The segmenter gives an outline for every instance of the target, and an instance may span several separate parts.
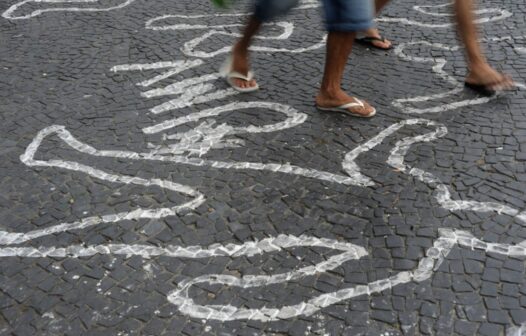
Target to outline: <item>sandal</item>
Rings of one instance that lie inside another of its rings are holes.
[[[467,88],[471,89],[479,94],[483,96],[488,97],[492,96],[496,94],[496,90],[492,89],[493,84],[477,84],[465,82],[464,84]]]
[[[387,48],[380,47],[373,43],[376,41],[381,42],[386,42],[386,39],[382,37],[363,37],[361,38],[356,38],[355,40],[356,42],[369,47],[375,48],[381,50],[389,50],[393,48],[393,46],[392,45]]]
[[[220,70],[220,74],[224,77],[228,84],[234,89],[239,92],[245,93],[257,91],[259,88],[259,86],[256,82],[256,85],[252,87],[243,87],[237,86],[233,79],[240,79],[244,81],[248,82],[254,79],[254,72],[250,71],[245,75],[242,74],[233,70],[233,60],[232,56],[228,56]]]
[[[358,99],[353,97],[354,101],[355,102],[350,102],[339,106],[333,107],[322,107],[318,105],[317,108],[322,111],[337,112],[346,114],[354,117],[365,118],[370,118],[376,115],[376,111],[375,107],[370,113],[366,115],[357,113],[349,110],[349,108],[355,107],[359,107],[364,108],[365,106],[364,102]]]

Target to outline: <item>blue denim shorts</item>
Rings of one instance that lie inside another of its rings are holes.
[[[262,22],[266,22],[274,20],[276,17],[285,15],[294,7],[298,4],[299,0],[255,0],[255,7],[254,16]]]
[[[328,31],[336,31],[351,32],[363,30],[370,28],[374,26],[373,20],[374,16],[374,5],[373,0],[321,0],[324,8],[326,26]],[[299,0],[256,0],[254,14],[257,19],[263,22],[267,22],[287,13],[298,4]]]

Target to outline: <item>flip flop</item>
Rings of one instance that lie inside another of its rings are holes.
[[[369,47],[375,48],[381,50],[389,50],[393,48],[392,44],[391,46],[387,48],[383,48],[378,46],[373,43],[374,41],[385,42],[386,40],[385,38],[381,37],[363,37],[361,38],[356,38],[355,40],[356,42]]]
[[[465,82],[464,85],[468,88],[478,93],[483,96],[489,97],[495,95],[497,90],[491,89],[492,84],[476,84]]]
[[[224,77],[227,83],[234,89],[239,92],[245,93],[257,91],[259,89],[259,85],[257,84],[253,87],[247,87],[245,88],[237,86],[233,80],[234,79],[240,79],[248,82],[254,79],[254,73],[251,71],[248,72],[246,76],[238,72],[232,70],[233,66],[233,59],[230,54],[225,61],[220,70],[220,74]]]
[[[366,115],[355,113],[351,111],[348,110],[348,108],[353,107],[364,107],[364,103],[360,100],[357,98],[352,98],[356,101],[354,102],[347,103],[336,107],[325,107],[317,106],[318,109],[322,111],[335,112],[343,113],[354,117],[365,118],[370,118],[376,115],[376,109],[373,108],[373,111]]]

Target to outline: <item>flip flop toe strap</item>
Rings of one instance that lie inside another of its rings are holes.
[[[240,79],[248,82],[254,79],[254,73],[251,71],[248,72],[246,76],[238,72],[233,71],[229,73],[225,76],[229,79]]]
[[[354,102],[350,102],[346,104],[340,106],[337,108],[346,109],[353,107],[365,107],[364,103],[359,99],[357,98],[353,98],[354,100]]]

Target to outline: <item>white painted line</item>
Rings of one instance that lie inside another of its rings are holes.
[[[174,211],[179,211],[197,206],[203,202],[203,197],[192,188],[161,180],[147,180],[136,177],[109,174],[80,163],[60,160],[42,161],[34,160],[34,156],[44,138],[55,133],[69,146],[82,153],[96,156],[135,160],[145,160],[169,162],[226,169],[258,170],[295,175],[348,185],[371,186],[373,182],[361,173],[354,161],[358,155],[366,152],[375,147],[385,139],[406,125],[426,125],[437,129],[427,134],[406,138],[396,143],[387,161],[388,164],[402,172],[408,173],[436,190],[436,200],[445,208],[451,211],[467,210],[487,212],[493,211],[510,215],[526,223],[526,216],[518,210],[498,203],[451,200],[448,188],[436,177],[430,173],[405,165],[404,158],[411,146],[420,142],[429,142],[445,135],[448,130],[443,126],[425,119],[410,119],[391,126],[347,154],[344,159],[342,165],[348,176],[344,176],[312,169],[299,167],[288,164],[245,162],[225,162],[175,155],[159,155],[155,150],[149,153],[109,150],[98,150],[77,140],[63,126],[52,126],[42,130],[28,147],[26,151],[21,157],[22,162],[30,166],[57,167],[82,172],[101,179],[115,182],[148,186],[154,185],[196,197],[195,201],[188,202],[179,207],[147,211],[142,209],[107,217],[89,217],[80,222],[62,224],[46,229],[25,234],[0,232],[0,244],[6,245],[21,241],[20,235],[24,235],[24,241],[45,235],[124,219],[145,218],[160,218],[173,215]],[[198,120],[205,117],[222,113],[236,107],[234,103],[221,110],[208,110],[203,113],[189,117],[185,122]],[[305,117],[282,107],[294,121],[285,121],[279,129],[284,129],[303,122]],[[276,125],[241,129],[244,132],[273,132]],[[244,103],[246,107],[266,107],[260,103]],[[274,103],[266,103],[268,107],[273,107]],[[233,129],[227,129],[228,133]]]
[[[62,11],[79,12],[104,12],[123,8],[134,2],[136,0],[126,0],[116,6],[104,7],[104,0],[24,0],[13,5],[6,10],[2,15],[5,19],[16,20],[33,18],[47,12],[58,12]],[[99,2],[103,2],[100,7],[53,7],[36,10],[26,15],[17,16],[15,12],[25,5],[33,3],[41,5],[46,4],[53,4],[51,5],[60,4],[99,4]]]
[[[330,258],[325,262],[290,272],[266,276],[258,275],[248,275],[239,277],[217,274],[201,276],[179,284],[179,288],[168,295],[168,300],[179,308],[181,312],[194,318],[208,319],[224,321],[241,320],[255,320],[265,322],[289,319],[294,317],[311,315],[324,308],[355,297],[378,293],[396,286],[414,281],[421,282],[429,279],[440,266],[451,250],[456,245],[514,257],[526,257],[526,247],[486,243],[473,237],[468,232],[448,230],[441,230],[439,238],[434,242],[433,246],[426,251],[426,257],[420,260],[417,269],[411,272],[401,272],[388,278],[372,282],[366,285],[359,285],[343,289],[330,293],[325,293],[295,305],[273,308],[248,309],[229,305],[197,305],[190,296],[189,291],[192,286],[202,283],[215,284],[243,288],[260,287],[297,280],[309,276],[333,270],[345,262],[362,257],[361,255],[355,252],[340,254]]]
[[[127,64],[115,66],[111,68],[111,72],[132,71],[142,71],[149,70],[164,69],[169,68],[166,72],[146,81],[136,84],[140,86],[146,87],[150,86],[160,81],[182,72],[189,69],[202,65],[205,61],[199,60],[183,61],[165,62],[161,62],[146,64]]]
[[[492,202],[482,202],[463,200],[452,200],[449,188],[444,184],[434,175],[421,169],[412,167],[405,164],[404,159],[411,147],[416,143],[433,141],[447,134],[447,128],[444,126],[432,121],[427,121],[427,125],[437,127],[434,132],[429,133],[418,136],[404,138],[396,143],[387,160],[387,163],[394,168],[404,173],[407,173],[426,184],[431,188],[435,190],[435,198],[442,207],[452,212],[457,211],[494,212],[511,216],[526,224],[526,216],[517,209],[500,203]]]
[[[241,34],[234,32],[227,31],[226,28],[241,28],[244,24],[239,23],[216,25],[208,25],[202,24],[203,19],[207,19],[221,17],[227,17],[236,18],[248,16],[248,13],[227,13],[229,14],[207,15],[164,15],[148,20],[144,28],[156,31],[176,30],[208,30],[200,36],[184,43],[182,50],[184,54],[195,57],[204,58],[210,58],[222,54],[230,53],[231,46],[226,46],[214,51],[200,51],[195,49],[209,39],[214,38],[218,35],[239,38]],[[267,52],[301,53],[322,48],[325,46],[326,36],[323,36],[319,42],[307,47],[292,49],[257,46],[253,46],[249,49],[254,51]],[[289,22],[273,22],[265,25],[269,26],[274,26],[282,29],[282,33],[274,36],[265,36],[259,35],[254,38],[257,40],[274,40],[278,41],[288,39],[292,34],[294,30],[294,25]],[[181,20],[193,20],[197,22],[193,24],[186,23],[166,24],[162,24],[163,21],[169,21],[170,19]],[[310,8],[314,8],[309,5],[305,5],[300,9]]]
[[[28,166],[37,167],[54,167],[83,173],[101,180],[117,183],[140,185],[146,187],[155,186],[169,191],[183,194],[192,197],[192,200],[177,206],[152,209],[139,208],[126,212],[88,217],[76,222],[62,223],[46,228],[23,233],[11,233],[0,230],[0,245],[6,245],[17,244],[56,233],[82,229],[100,224],[115,223],[124,220],[134,220],[143,218],[156,219],[172,216],[184,211],[195,209],[205,201],[204,196],[193,188],[166,180],[156,179],[145,179],[135,176],[129,176],[109,173],[77,162],[61,160],[36,160],[34,157],[42,142],[49,135],[56,135],[68,144],[82,148],[82,153],[98,156],[99,152],[89,146],[79,143],[64,127],[55,125],[40,131],[21,157],[21,161]]]
[[[416,108],[409,105],[412,103],[423,103],[451,97],[464,91],[464,85],[453,76],[447,73],[444,68],[447,63],[446,58],[434,57],[427,57],[411,56],[406,53],[406,49],[412,46],[423,46],[435,49],[439,49],[450,52],[459,51],[459,46],[450,46],[439,43],[433,43],[425,41],[414,41],[410,42],[402,43],[396,47],[394,51],[397,56],[406,61],[414,63],[430,64],[432,67],[432,72],[442,79],[452,87],[450,90],[436,94],[426,95],[407,98],[396,99],[391,104],[403,113],[410,114],[418,114],[439,113],[456,109],[463,107],[484,104],[499,97],[499,95],[488,97],[480,97],[450,102],[431,107],[423,108]],[[526,36],[513,37],[509,36],[504,37],[481,39],[485,41],[497,42],[509,40],[525,39]],[[517,88],[525,88],[524,84],[516,83]]]
[[[230,287],[249,288],[260,287],[293,281],[317,274],[333,270],[346,262],[359,259],[369,255],[365,249],[356,245],[335,240],[302,236],[281,235],[239,245],[232,244],[224,245],[215,244],[206,248],[195,246],[186,247],[170,246],[163,248],[147,245],[110,244],[84,247],[75,245],[64,248],[48,247],[8,247],[0,248],[0,257],[22,256],[31,258],[52,257],[68,257],[77,258],[102,254],[123,255],[128,257],[136,255],[146,258],[161,256],[181,258],[207,258],[218,256],[240,257],[281,251],[285,249],[297,247],[322,247],[342,251],[322,262],[293,271],[271,275],[247,275],[240,277],[218,274],[204,275],[179,283],[178,289],[169,293],[167,298],[183,313],[194,318],[228,321],[246,319],[267,322],[311,315],[328,306],[359,296],[382,292],[395,286],[415,281],[420,282],[428,280],[440,266],[453,247],[458,246],[514,257],[526,257],[526,247],[519,245],[488,243],[476,238],[468,232],[448,229],[440,229],[438,238],[426,252],[426,256],[419,263],[417,269],[399,273],[388,278],[372,282],[366,285],[359,285],[320,295],[295,305],[273,308],[248,309],[227,305],[198,305],[190,298],[189,291],[192,286],[202,283],[226,285]]]

